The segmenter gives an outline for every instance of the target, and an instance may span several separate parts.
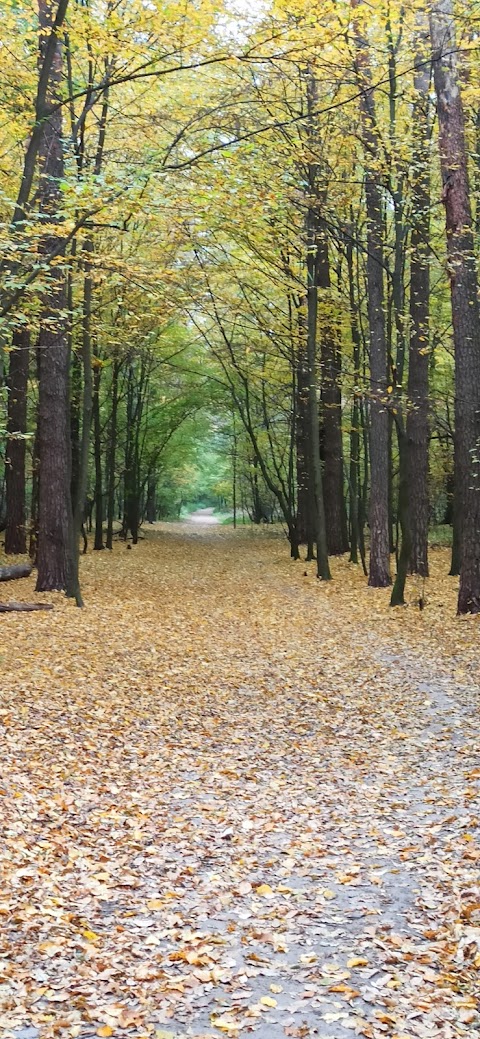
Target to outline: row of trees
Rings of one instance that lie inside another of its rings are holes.
[[[402,602],[408,572],[428,576],[428,527],[435,510],[453,521],[452,573],[460,574],[459,612],[480,612],[480,355],[477,272],[479,211],[469,185],[477,187],[479,104],[475,24],[469,3],[395,4],[273,2],[250,14],[229,4],[145,5],[134,0],[104,5],[40,0],[37,24],[29,5],[11,5],[3,105],[11,115],[1,131],[5,181],[2,282],[3,349],[6,360],[6,551],[24,551],[27,527],[38,559],[38,589],[62,588],[81,602],[78,575],[79,535],[88,500],[95,504],[95,548],[112,543],[114,515],[120,510],[123,533],[136,539],[142,517],[152,517],[158,493],[193,456],[210,421],[225,444],[232,470],[227,481],[256,520],[280,514],[295,558],[304,543],[321,579],[330,578],[329,556],[349,551],[377,588],[391,584],[391,551],[398,550],[392,603]],[[32,520],[26,518],[26,486]],[[27,99],[36,94],[34,114]]]

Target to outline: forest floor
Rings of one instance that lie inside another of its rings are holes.
[[[0,880],[0,1033],[3,1039],[90,1037],[254,1036],[258,1039],[365,1036],[369,1039],[458,1039],[479,1034],[480,927],[479,750],[479,620],[455,618],[455,581],[447,576],[447,554],[434,551],[426,607],[420,612],[415,582],[410,589],[412,605],[391,611],[388,591],[370,590],[358,568],[334,560],[334,582],[318,583],[312,565],[290,562],[284,537],[195,523],[159,526],[131,551],[91,553],[82,561],[83,612],[58,594],[39,597],[56,604],[53,612],[3,615],[0,714],[2,745]],[[11,599],[35,599],[31,579],[16,583]]]

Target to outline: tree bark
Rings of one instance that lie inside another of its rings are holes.
[[[115,466],[116,460],[117,426],[118,400],[118,379],[120,367],[120,363],[116,357],[113,362],[112,375],[111,395],[112,399],[112,410],[110,418],[109,435],[108,466],[107,485],[108,485],[107,498],[107,525],[106,548],[112,551],[113,547],[113,525],[115,509]]]
[[[408,472],[411,572],[428,577],[428,524],[429,520],[428,467],[429,428],[428,413],[429,373],[429,311],[430,289],[429,258],[430,216],[430,122],[429,107],[430,69],[425,64],[425,48],[418,47],[416,58],[418,65],[413,78],[416,96],[412,114],[416,144],[412,162],[414,174],[412,197],[412,207],[414,218],[411,235],[410,288],[410,326],[408,383],[407,389],[408,403],[406,430],[408,457]]]
[[[299,543],[305,544],[312,540],[311,535],[311,525],[309,493],[308,438],[308,374],[304,347],[302,343],[299,348],[296,369],[296,470],[297,492],[297,526]]]
[[[39,0],[39,21],[43,39],[40,52],[39,72],[35,102],[35,121],[26,151],[20,185],[12,221],[12,228],[17,228],[25,219],[35,173],[37,157],[44,142],[44,122],[49,116],[52,99],[49,92],[51,83],[55,78],[54,66],[58,61],[59,33],[66,16],[69,0],[58,0],[55,16],[51,6],[44,0]]]
[[[147,483],[147,497],[145,511],[147,522],[151,524],[156,521],[156,472],[148,474]],[[236,500],[235,487],[234,490],[234,516],[236,520]],[[234,466],[235,464],[235,458],[233,458]]]
[[[385,329],[384,294],[383,220],[382,216],[383,200],[379,177],[379,152],[367,44],[362,35],[356,11],[360,0],[350,0],[354,14],[354,26],[357,73],[362,92],[360,104],[367,158],[365,190],[367,225],[367,268],[368,316],[370,347],[370,503],[369,517],[370,525],[370,551],[369,586],[384,587],[390,585],[389,528],[389,448],[388,415],[386,406],[387,390],[387,345]]]
[[[94,366],[93,383],[93,406],[94,428],[94,452],[95,474],[95,527],[94,550],[103,550],[105,546],[103,542],[103,498],[102,475],[101,442],[100,405],[100,395],[101,363],[97,361]]]
[[[6,507],[5,554],[21,554],[26,552],[26,506],[25,465],[26,447],[25,436],[27,429],[27,399],[30,335],[28,329],[22,328],[14,331],[7,384],[8,392],[8,414],[7,423],[8,435],[5,460]]]
[[[317,577],[323,580],[331,580],[328,556],[322,473],[320,453],[320,435],[317,366],[318,261],[318,215],[314,204],[308,206],[306,223],[307,239],[307,350],[309,443],[310,477],[314,500],[314,531],[317,565]]]
[[[80,476],[82,398],[82,361],[79,351],[74,346],[73,326],[74,322],[73,277],[72,267],[67,274],[68,327],[69,349],[71,363],[70,386],[70,427],[71,449],[71,490],[72,506],[74,517],[74,525],[76,521],[75,512],[78,499],[78,488]],[[77,253],[77,244],[74,238],[71,249],[71,259],[73,264]]]
[[[350,521],[350,561],[357,564],[359,551],[366,577],[367,573],[365,563],[363,525],[361,521],[360,468],[360,445],[361,417],[360,402],[361,398],[359,390],[361,379],[360,357],[361,353],[361,340],[355,291],[353,263],[353,226],[348,232],[346,252],[349,287],[349,297],[350,325],[353,348],[353,376],[354,380],[350,438],[349,489]]]
[[[398,556],[397,571],[394,582],[390,602],[391,606],[403,605],[405,601],[404,594],[411,553],[410,499],[409,498],[409,448],[402,416],[397,419],[397,426],[399,450],[399,482],[398,505],[398,516],[401,533],[401,548]]]
[[[327,237],[323,233],[318,240],[318,284],[321,304],[320,317],[321,413],[321,431],[320,435],[321,455],[323,462],[323,489],[326,531],[328,551],[330,555],[339,555],[349,550],[347,520],[344,489],[344,468],[342,435],[341,366],[341,359],[339,347],[336,341],[332,314],[328,312],[329,296],[331,285]]]
[[[39,401],[38,424],[39,468],[39,522],[37,563],[38,567],[36,590],[67,590],[78,582],[73,547],[73,522],[70,487],[71,477],[71,460],[69,414],[69,353],[66,321],[67,299],[65,273],[60,264],[50,268],[48,287],[44,295],[38,344],[39,362]],[[48,223],[58,223],[61,204],[60,182],[63,176],[62,119],[61,108],[57,108],[44,120],[40,148],[40,171],[39,194],[41,216],[46,226],[42,247],[47,254],[59,247],[58,234],[55,230],[48,232]],[[48,97],[50,105],[60,98],[62,78],[62,61],[60,44],[57,39],[49,80]],[[42,54],[51,26],[51,7],[47,0],[39,0],[39,18],[41,33],[40,48]]]
[[[480,612],[480,317],[478,301],[478,288],[468,176],[464,117],[458,69],[452,0],[441,0],[431,7],[430,22],[435,89],[437,98],[440,155],[446,222],[447,252],[450,278],[455,359],[455,479],[458,490],[461,521],[460,540],[461,565],[458,610],[460,614]]]
[[[0,582],[8,581],[28,577],[32,570],[32,566],[29,564],[15,564],[10,566],[4,566],[0,567]]]

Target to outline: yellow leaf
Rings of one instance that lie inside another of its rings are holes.
[[[98,940],[100,936],[96,933],[90,930],[86,929],[81,932],[82,936],[85,938],[89,941],[93,941]]]
[[[258,886],[255,893],[264,897],[268,897],[274,894],[273,890],[269,884],[264,883]]]
[[[164,904],[161,899],[155,898],[157,899],[152,899],[147,902],[147,908],[151,910],[159,910],[163,908]]]
[[[98,1029],[96,1034],[103,1039],[107,1039],[113,1035],[113,1028],[107,1025],[103,1025]]]
[[[272,997],[268,996],[264,996],[260,998],[260,1003],[268,1007],[272,1007],[273,1008],[277,1006],[277,1001]]]
[[[322,894],[325,899],[334,899],[336,896],[334,892],[330,889],[327,888],[322,891]]]
[[[227,1015],[223,1015],[219,1017],[212,1017],[211,1022],[212,1026],[224,1032],[239,1031],[241,1026],[237,1023]]]
[[[281,985],[275,984],[271,984],[270,987],[270,991],[277,994],[282,992],[283,990]]]
[[[363,957],[354,957],[347,961],[347,965],[349,968],[360,967],[368,966],[368,960]]]
[[[63,951],[61,945],[53,941],[45,941],[38,946],[39,951],[50,958]]]

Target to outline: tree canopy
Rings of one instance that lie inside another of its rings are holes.
[[[256,521],[283,523],[292,556],[316,557],[319,578],[330,578],[328,556],[349,552],[375,587],[393,584],[392,604],[402,603],[408,572],[427,577],[430,527],[452,527],[452,574],[460,574],[459,613],[480,611],[480,405],[478,291],[479,84],[475,3],[338,2],[176,3],[149,1],[10,0],[5,5],[1,60],[0,205],[3,474],[0,509],[8,553],[30,553],[38,565],[37,589],[62,588],[82,603],[77,563],[81,526],[93,513],[97,551],[119,536],[137,540],[142,522],[178,512],[197,497]]]

